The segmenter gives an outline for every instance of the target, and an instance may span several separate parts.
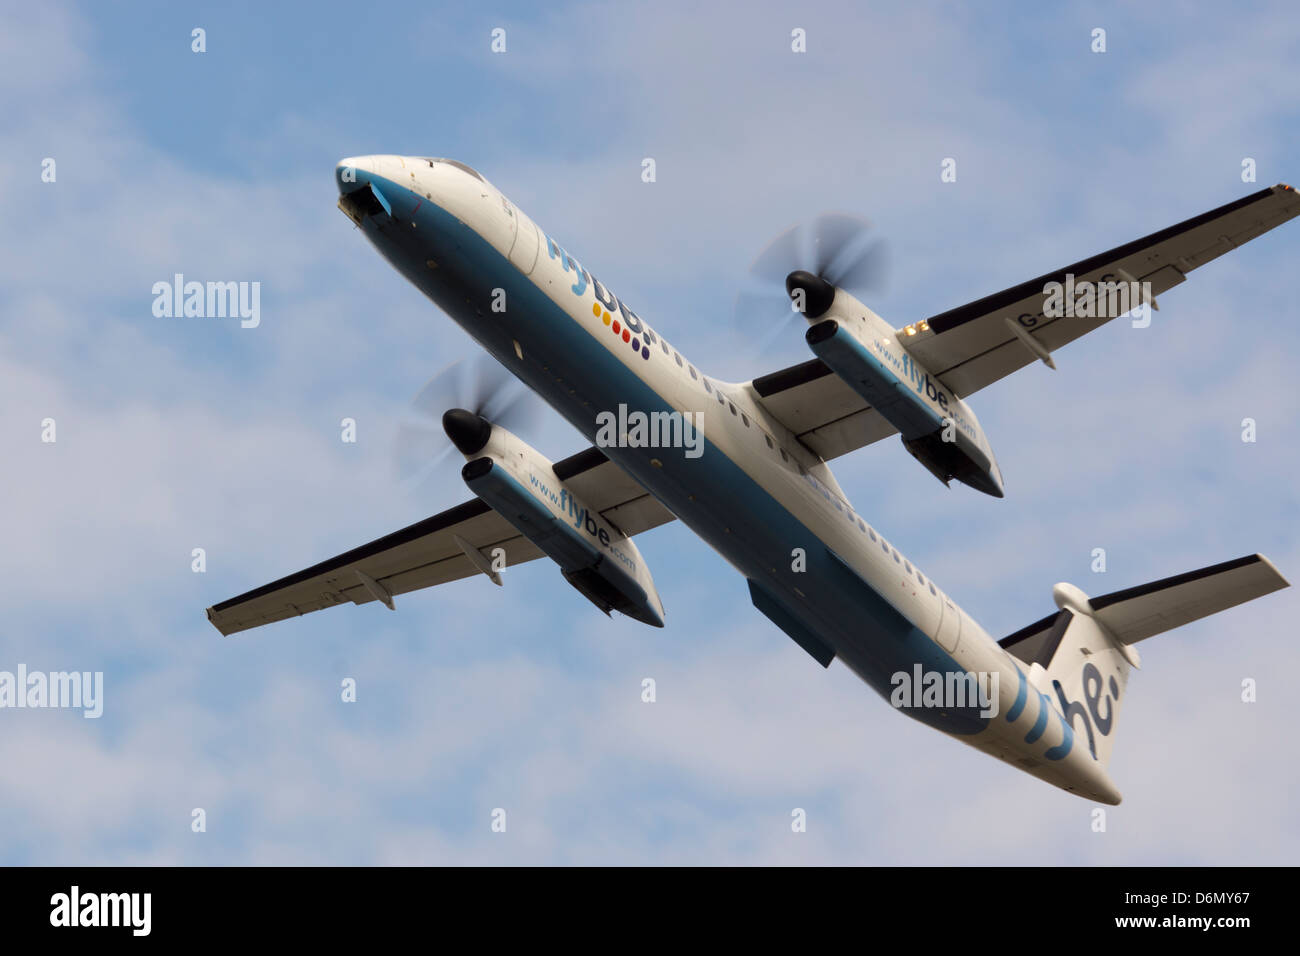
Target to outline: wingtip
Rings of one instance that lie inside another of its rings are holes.
[[[1280,572],[1274,563],[1266,556],[1261,553],[1256,553],[1254,557],[1268,567],[1273,573],[1279,583],[1277,589],[1280,590],[1291,586],[1290,582]]]
[[[228,636],[236,631],[225,629],[218,620],[214,608],[210,607],[206,609],[206,615],[208,620],[213,626],[223,637]]]

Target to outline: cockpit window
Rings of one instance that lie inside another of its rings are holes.
[[[471,167],[465,164],[455,160],[447,158],[432,158],[426,157],[426,159],[431,165],[435,163],[444,163],[455,167],[471,175],[481,182],[487,183],[480,173]]]

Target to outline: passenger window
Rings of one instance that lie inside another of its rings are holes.
[[[712,388],[708,379],[704,377],[703,382],[706,393],[712,394]]]
[[[698,378],[697,373],[693,366],[689,366],[689,371],[692,379],[697,380]]]
[[[679,353],[674,352],[674,357],[679,367],[683,366],[683,361]]]
[[[907,561],[904,561],[904,565],[909,575],[912,574],[912,569],[910,565]]]
[[[788,456],[785,450],[780,448],[780,454],[783,461],[788,462],[789,460]]]
[[[666,356],[670,354],[670,350],[668,345],[665,340],[661,340],[662,351]]]
[[[937,596],[937,593],[933,584],[934,583],[929,583],[929,589],[931,594]]]
[[[889,554],[890,550],[889,546],[882,537],[880,541],[882,548],[887,555]]]
[[[767,445],[770,449],[774,448],[774,444],[770,436],[765,434],[764,437]]]
[[[898,563],[900,562],[900,558],[898,553],[895,551],[893,552],[892,552],[895,562]]]
[[[749,427],[749,421],[745,413],[742,412],[741,415],[742,421],[745,427]]]
[[[728,406],[731,412],[734,416],[738,414],[736,408],[733,403],[728,402]]]
[[[875,542],[877,539],[873,529],[868,529],[867,532],[872,542]]]
[[[918,569],[916,573],[919,582],[923,585],[926,583],[924,578]]]
[[[860,518],[856,521],[861,531],[865,533],[866,529],[865,525]]]
[[[725,400],[720,390],[717,394],[717,398],[720,405],[725,405]]]

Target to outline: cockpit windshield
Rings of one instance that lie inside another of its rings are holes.
[[[426,161],[430,163],[431,166],[436,163],[441,163],[451,165],[471,175],[481,182],[487,182],[481,174],[470,166],[456,160],[447,158],[435,158],[425,157]]]

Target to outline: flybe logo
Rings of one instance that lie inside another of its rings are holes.
[[[946,413],[949,408],[947,395],[944,390],[933,382],[927,371],[912,360],[909,353],[904,352],[902,363],[905,378],[909,385],[920,395],[926,397],[937,404]]]
[[[559,508],[575,529],[584,531],[590,536],[594,538],[618,560],[630,570],[635,571],[635,562],[612,542],[609,532],[597,523],[594,516],[585,506],[581,504],[563,486],[557,494],[537,477],[535,473],[529,472],[530,483],[541,495]]]
[[[638,316],[584,269],[579,262],[549,236],[545,236],[549,257],[558,261],[565,272],[573,271],[575,278],[570,290],[577,296],[584,297],[589,284],[595,297],[592,307],[593,316],[601,319],[610,332],[644,359],[649,360],[652,346],[658,342],[657,336]]]
[[[1059,680],[1051,681],[1059,703],[1059,709],[1053,709],[1046,695],[1038,691],[1039,706],[1037,720],[1024,738],[1025,742],[1032,744],[1041,737],[1048,727],[1049,715],[1055,714],[1062,727],[1063,737],[1061,743],[1043,752],[1048,760],[1060,760],[1069,754],[1073,747],[1075,718],[1080,718],[1086,733],[1090,752],[1095,761],[1097,757],[1095,733],[1108,738],[1114,727],[1120,692],[1119,683],[1113,675],[1106,681],[1095,664],[1088,662],[1083,667],[1081,676],[1083,702],[1069,700]],[[1019,685],[1016,700],[1006,714],[1007,722],[1015,722],[1025,710],[1029,697],[1029,687],[1023,670],[1018,667]]]
[[[1114,724],[1114,710],[1120,695],[1117,679],[1113,675],[1104,683],[1100,670],[1091,662],[1087,662],[1082,670],[1082,687],[1085,704],[1069,700],[1059,681],[1052,681],[1065,719],[1073,726],[1075,717],[1082,718],[1092,756],[1095,760],[1097,756],[1093,727],[1103,736],[1109,736]]]

